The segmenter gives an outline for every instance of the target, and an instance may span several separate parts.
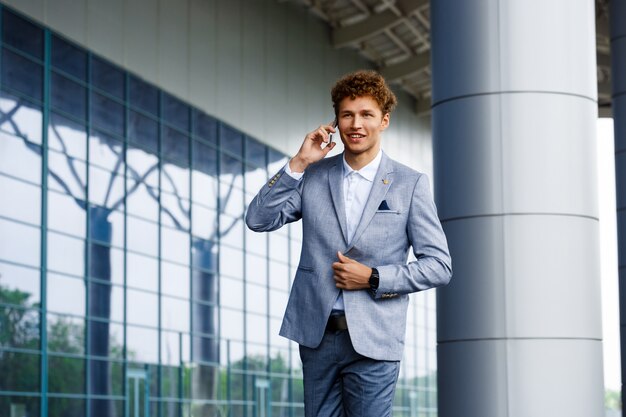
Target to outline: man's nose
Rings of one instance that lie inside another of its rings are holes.
[[[362,123],[362,118],[359,116],[357,115],[353,117],[352,122],[352,128],[356,128],[356,129],[360,128]]]

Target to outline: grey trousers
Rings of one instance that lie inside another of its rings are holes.
[[[396,383],[398,378],[399,368],[399,361],[381,361],[371,359],[358,354],[353,347],[348,331],[326,332],[320,345],[314,349],[300,346],[300,355],[303,365],[305,417],[391,417]]]

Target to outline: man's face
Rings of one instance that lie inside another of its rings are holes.
[[[345,148],[346,156],[355,156],[359,155],[375,157],[380,148],[381,134],[389,125],[389,114],[383,114],[381,109],[377,102],[370,96],[361,96],[354,99],[346,97],[339,103],[337,116],[340,135]]]

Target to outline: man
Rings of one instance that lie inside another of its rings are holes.
[[[329,158],[324,157],[336,146],[329,136],[337,131],[333,125],[323,125],[306,136],[298,153],[260,191],[251,203],[246,218],[247,226],[255,231],[272,231],[299,219],[303,220],[303,239],[301,257],[291,291],[280,334],[299,343],[304,375],[305,413],[306,417],[349,416],[391,417],[393,400],[404,343],[408,294],[447,284],[452,274],[446,239],[437,216],[426,176],[390,159],[381,151],[381,135],[388,126],[396,98],[380,75],[373,71],[358,71],[345,76],[336,83],[331,92],[337,125],[345,149],[342,154]],[[416,260],[407,264],[408,252],[412,245]]]

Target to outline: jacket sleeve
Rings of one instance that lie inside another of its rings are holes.
[[[445,285],[450,281],[452,274],[452,266],[446,238],[439,220],[430,190],[427,175],[421,174],[417,181],[412,194],[412,199],[407,228],[408,237],[413,249],[416,260],[405,265],[387,265],[377,266],[379,273],[379,285],[375,295],[376,299],[393,297],[402,294],[411,293]]]
[[[301,193],[305,178],[298,180],[288,175],[283,168],[266,183],[254,198],[250,204],[246,216],[246,224],[252,230],[258,232],[272,231],[278,229],[288,223],[296,221],[301,218]]]

